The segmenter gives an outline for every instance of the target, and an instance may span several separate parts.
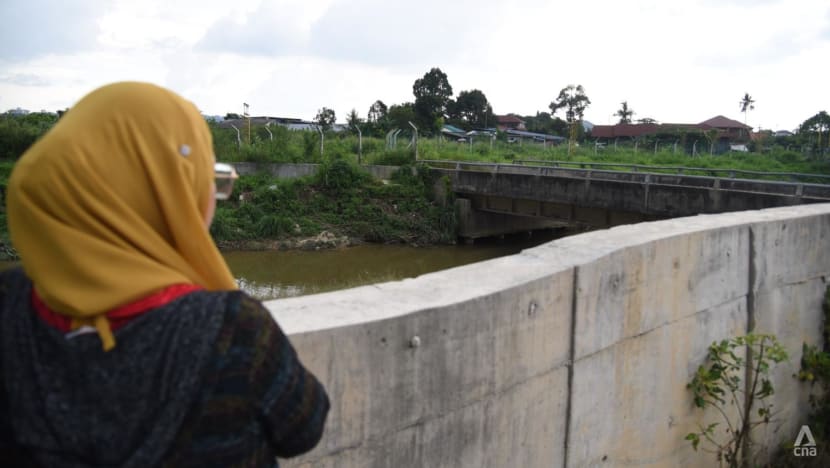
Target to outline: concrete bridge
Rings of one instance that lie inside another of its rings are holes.
[[[703,214],[750,210],[830,201],[830,185],[757,180],[649,172],[635,172],[604,169],[473,163],[450,161],[424,161],[433,169],[450,178],[453,192],[460,198],[461,237],[475,238],[530,228],[564,224],[605,227],[651,220]],[[637,166],[647,171],[649,167]]]
[[[783,443],[793,443],[808,411],[808,388],[791,376],[798,371],[802,343],[821,344],[822,302],[830,277],[830,203],[681,218],[622,226],[560,239],[515,255],[398,281],[318,295],[272,301],[266,304],[293,342],[303,360],[327,386],[333,405],[321,445],[303,457],[284,464],[290,467],[438,467],[457,468],[638,466],[643,467],[711,466],[714,455],[693,449],[684,435],[718,419],[717,413],[695,410],[686,385],[706,358],[709,343],[751,332],[776,334],[791,358],[773,371],[775,417],[768,430],[755,433],[756,443],[773,451]]]

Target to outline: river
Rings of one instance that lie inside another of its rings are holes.
[[[415,277],[427,273],[517,253],[524,249],[570,234],[565,231],[556,230],[509,236],[502,239],[482,239],[471,245],[416,247],[401,245],[368,244],[333,250],[309,251],[242,251],[222,252],[241,289],[262,300],[290,297],[348,288],[363,285]],[[13,262],[0,262],[0,270],[17,264]]]

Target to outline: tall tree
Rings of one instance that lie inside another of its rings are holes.
[[[755,100],[746,92],[744,96],[739,103],[740,111],[744,113],[745,117],[745,126],[747,123],[747,112],[750,110],[754,110],[755,106],[754,107]]]
[[[371,105],[367,114],[367,118],[368,122],[373,123],[377,123],[383,120],[387,116],[388,108],[381,100],[377,100]]]
[[[475,89],[470,91],[461,91],[454,103],[451,102],[450,108],[448,113],[450,118],[453,119],[468,129],[477,128],[484,128],[495,123],[492,110],[484,93],[479,90]]]
[[[416,80],[413,85],[413,93],[415,97],[414,109],[417,121],[422,130],[440,131],[440,124],[441,120],[446,114],[447,106],[453,93],[446,74],[436,67],[432,69],[421,78]]]
[[[623,101],[621,104],[621,108],[613,115],[620,117],[619,124],[630,124],[632,120],[631,119],[635,112],[628,107],[627,101]]]
[[[582,85],[574,85],[570,84],[561,90],[556,100],[552,101],[549,106],[553,114],[560,110],[564,110],[566,119],[570,126],[569,155],[577,134],[577,125],[581,126],[581,122],[586,108],[592,103],[587,96]]]
[[[415,121],[414,103],[409,102],[398,105],[394,104],[389,108],[387,116],[392,127],[392,128],[405,129],[409,129],[408,121]]]
[[[349,113],[347,116],[347,123],[349,127],[353,127],[359,125],[362,121],[362,120],[358,115],[356,109],[353,108]]]
[[[314,121],[325,131],[329,130],[336,120],[335,110],[324,107],[319,109]]]

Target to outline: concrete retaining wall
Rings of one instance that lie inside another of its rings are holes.
[[[794,440],[808,408],[805,391],[792,377],[799,364],[802,342],[820,342],[821,302],[830,274],[830,203],[686,218],[618,227],[562,239],[511,256],[395,282],[266,303],[306,363],[327,386],[333,405],[324,439],[314,451],[285,465],[293,467],[491,467],[696,466],[714,463],[713,455],[692,450],[684,436],[699,424],[717,421],[715,414],[694,410],[685,386],[704,359],[710,342],[755,331],[776,333],[792,357],[775,371],[775,409],[782,411],[768,432],[757,436],[771,446]]]

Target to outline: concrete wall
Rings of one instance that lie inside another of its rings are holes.
[[[327,386],[333,405],[324,439],[313,452],[284,464],[293,467],[481,467],[706,466],[714,463],[713,455],[692,450],[684,436],[699,424],[717,421],[715,414],[694,410],[685,386],[704,359],[709,343],[755,330],[776,333],[792,357],[775,371],[776,409],[781,411],[769,432],[758,437],[771,445],[794,440],[807,408],[805,390],[791,377],[799,363],[802,342],[819,343],[820,302],[830,274],[830,203],[717,215],[707,215],[626,226],[561,239],[515,255],[404,280],[331,293],[267,302],[268,307],[293,341],[304,361]]]

